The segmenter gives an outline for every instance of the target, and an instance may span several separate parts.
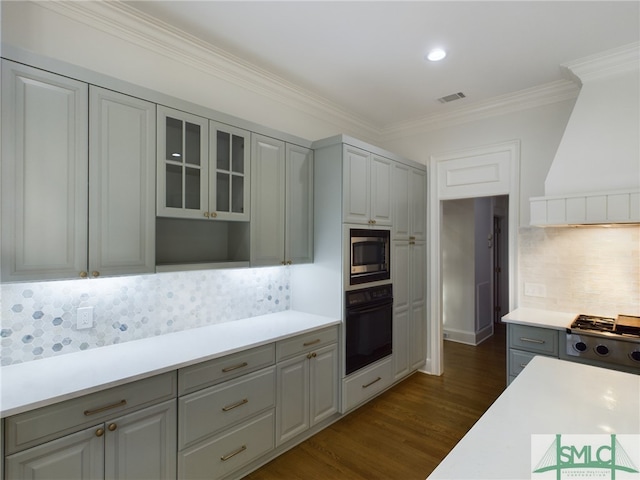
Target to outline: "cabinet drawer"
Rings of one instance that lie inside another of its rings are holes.
[[[276,349],[278,361],[302,353],[316,349],[327,344],[337,342],[338,335],[337,326],[312,332],[277,342]]]
[[[179,398],[179,441],[178,448],[181,449],[245,419],[267,408],[273,407],[275,402],[275,367],[271,367],[228,382]]]
[[[512,324],[508,326],[509,334],[509,347],[540,353],[551,356],[558,356],[558,331],[556,330]]]
[[[185,480],[217,479],[229,474],[256,459],[274,448],[274,414],[272,410],[222,435],[196,445],[178,454],[178,478]]]
[[[183,395],[260,369],[274,364],[275,347],[273,343],[264,346],[236,353],[188,367],[178,370],[178,387],[179,395]]]
[[[175,371],[153,377],[41,408],[7,418],[5,422],[6,453],[9,454],[44,442],[75,431],[81,427],[98,424],[110,418],[145,406],[176,397],[177,384]]]
[[[509,349],[509,375],[515,376],[519,374],[524,368],[537,354],[535,353],[512,349]]]
[[[347,411],[371,398],[386,388],[392,383],[393,377],[393,371],[391,357],[388,358],[372,366],[354,374],[344,381],[343,398],[343,412]]]

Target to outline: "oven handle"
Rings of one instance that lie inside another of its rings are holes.
[[[351,307],[347,308],[347,315],[354,314],[364,314],[373,312],[381,309],[384,307],[389,307],[393,305],[393,299],[383,301],[374,305],[368,304],[364,306],[360,307]]]

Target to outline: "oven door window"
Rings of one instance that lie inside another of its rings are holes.
[[[362,308],[348,309],[346,323],[346,371],[347,375],[392,353],[392,301],[384,304]]]

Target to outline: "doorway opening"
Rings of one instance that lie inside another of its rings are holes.
[[[473,345],[477,345],[493,335],[495,323],[500,319],[502,310],[508,310],[508,251],[505,247],[508,243],[508,216],[509,203],[507,195],[446,200],[442,202],[442,219],[440,240],[442,273],[441,278],[443,335],[443,339]]]

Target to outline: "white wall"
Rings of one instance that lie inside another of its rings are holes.
[[[519,139],[521,152],[520,177],[520,225],[529,225],[529,197],[544,196],[544,182],[570,115],[575,100],[569,100],[517,112],[436,130],[432,130],[416,135],[385,142],[384,148],[427,165],[431,155],[440,155],[459,150],[504,142]]]
[[[443,330],[447,339],[474,344],[473,338],[475,330],[475,236],[475,215],[473,199],[442,201],[441,259],[442,269],[442,292]]]

